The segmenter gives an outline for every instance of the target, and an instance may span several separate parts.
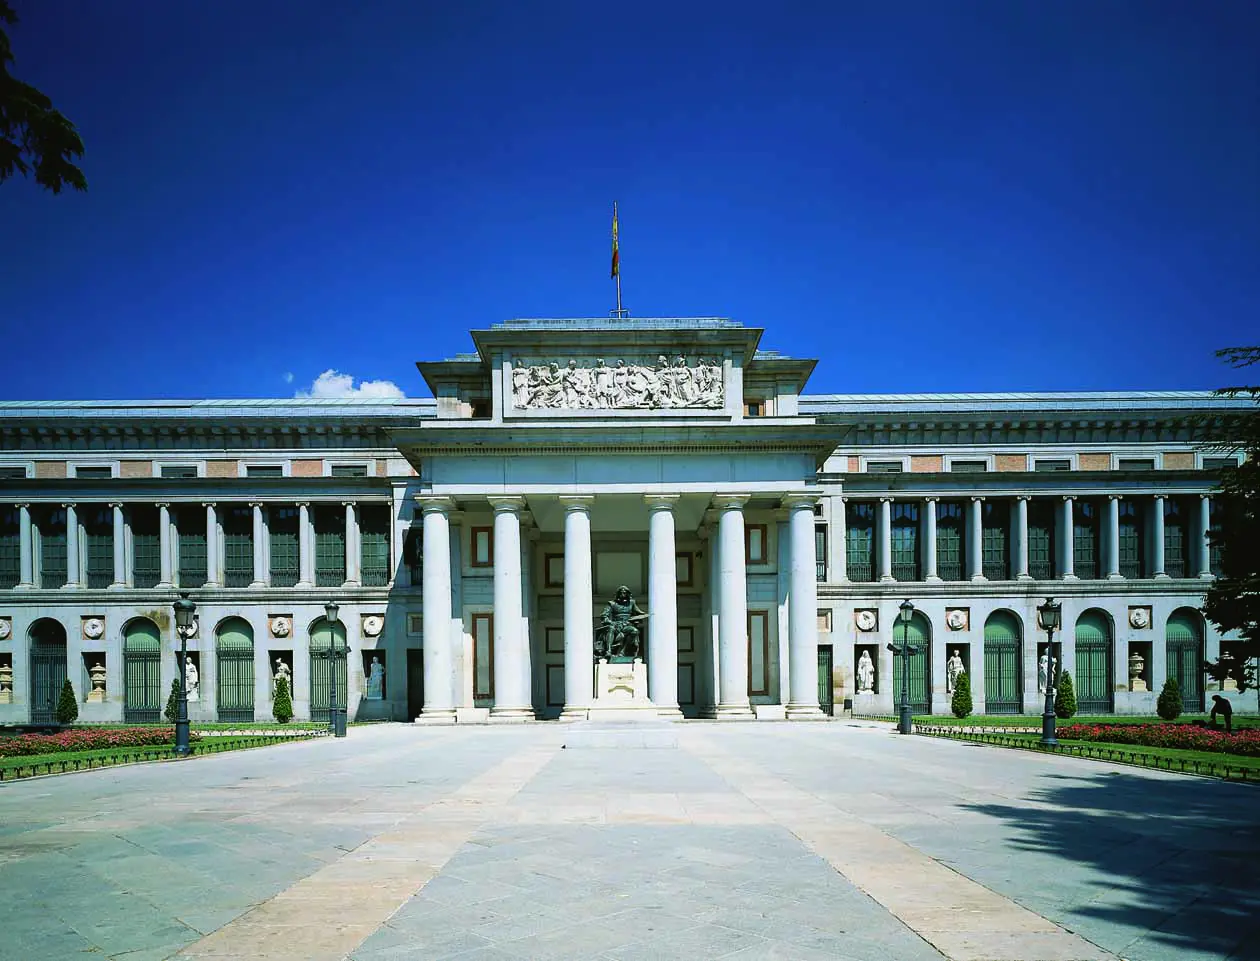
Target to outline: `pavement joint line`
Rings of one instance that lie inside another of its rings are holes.
[[[981,884],[847,812],[839,819],[840,808],[769,773],[757,764],[729,753],[704,735],[691,732],[682,746],[765,812],[767,818],[783,826],[837,871],[950,961],[989,961],[996,958],[1036,958],[1042,961],[1119,961],[1115,955]]]
[[[491,821],[560,751],[559,739],[545,745],[533,746],[512,755],[372,838],[194,943],[185,946],[174,958],[178,961],[221,958],[300,958],[304,961],[342,961],[423,888],[479,829]]]

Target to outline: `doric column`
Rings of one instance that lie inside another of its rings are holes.
[[[453,509],[453,502],[447,497],[416,497],[423,516],[423,546],[425,560],[423,578],[423,664],[424,694],[421,721],[451,723],[454,719],[453,678],[453,656],[451,638],[452,600],[450,524],[449,511]]]
[[[396,498],[393,504],[394,513],[391,519],[390,528],[392,533],[391,542],[391,582],[393,586],[404,587],[411,586],[409,570],[404,562],[404,551],[411,522],[406,504]]]
[[[814,505],[817,499],[813,495],[785,498],[783,504],[789,511],[790,555],[788,611],[789,617],[789,702],[786,708],[787,717],[794,719],[820,719],[824,716],[820,710],[818,696],[818,611],[814,525]]]
[[[1119,507],[1120,495],[1109,494],[1107,505],[1107,568],[1106,575],[1107,579],[1115,580],[1122,579],[1120,568]]]
[[[29,503],[21,503],[17,505],[19,510],[19,542],[20,556],[18,589],[31,589],[34,585],[34,562],[32,526]]]
[[[675,716],[680,714],[677,693],[677,578],[675,526],[673,509],[680,496],[672,494],[649,494],[644,497],[649,510],[649,573],[648,672],[649,696],[661,714]]]
[[[345,586],[360,586],[360,569],[361,555],[358,519],[355,502],[346,500],[343,504],[345,511]]]
[[[299,510],[298,537],[299,561],[299,578],[296,587],[313,587],[315,581],[314,564],[314,539],[312,533],[310,507],[309,502],[299,502],[297,505]]]
[[[262,502],[252,502],[252,539],[253,579],[250,586],[255,588],[268,586],[269,574],[266,561],[266,526],[264,522],[263,506]]]
[[[159,582],[156,586],[160,588],[170,588],[173,584],[173,566],[172,561],[171,538],[170,506],[168,502],[160,502],[156,505],[159,510]]]
[[[928,497],[924,499],[923,510],[924,540],[923,558],[925,582],[940,582],[937,566],[937,509],[938,497]]]
[[[719,663],[720,683],[718,715],[726,718],[751,715],[748,687],[747,584],[745,556],[745,533],[743,507],[749,499],[747,495],[720,495],[713,500],[719,512],[718,545],[721,584],[719,618]]]
[[[493,715],[508,717],[532,717],[528,644],[522,633],[523,598],[522,593],[521,511],[525,503],[523,496],[488,497],[494,512],[494,649],[493,660],[494,694]]]
[[[982,496],[971,496],[969,503],[969,520],[967,542],[968,574],[971,581],[985,581],[983,570],[983,543]]]
[[[70,588],[76,588],[80,586],[81,577],[80,572],[79,527],[75,504],[62,504],[65,511],[67,564],[67,577],[65,587]]]
[[[590,513],[595,498],[588,496],[568,496],[559,498],[565,510],[564,588],[564,640],[565,702],[563,714],[568,717],[585,718],[592,704],[594,661],[593,636],[593,590]]]
[[[1209,533],[1211,525],[1210,515],[1211,503],[1210,494],[1201,494],[1200,499],[1198,551],[1198,576],[1202,578],[1209,578],[1213,577],[1211,570]]]
[[[829,579],[834,583],[847,583],[847,502],[845,497],[831,497],[830,533],[828,541],[831,558],[829,566]]]
[[[1027,580],[1031,579],[1029,571],[1029,541],[1028,512],[1030,495],[1019,495],[1016,500],[1016,520],[1015,531],[1016,579],[1021,580]]]
[[[1062,510],[1060,520],[1059,550],[1060,554],[1060,568],[1063,580],[1077,580],[1074,570],[1074,535],[1073,498],[1069,495],[1062,495]]]
[[[891,497],[880,497],[878,505],[878,548],[877,552],[879,568],[878,579],[882,582],[892,582],[894,579],[892,575],[891,546]]]
[[[1152,547],[1151,551],[1152,565],[1152,574],[1154,578],[1166,579],[1168,576],[1165,570],[1166,561],[1165,554],[1165,495],[1155,495],[1151,502],[1151,514]]]
[[[113,582],[110,586],[114,588],[123,588],[127,586],[126,558],[126,526],[123,505],[119,503],[112,503],[113,541]]]
[[[222,580],[220,564],[220,558],[217,514],[215,502],[207,502],[203,504],[206,511],[206,576],[205,587],[216,587],[220,585]]]

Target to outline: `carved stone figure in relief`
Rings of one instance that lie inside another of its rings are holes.
[[[598,358],[592,366],[584,366],[575,359],[568,360],[562,368],[558,362],[531,365],[518,363],[511,369],[511,401],[517,409],[551,409],[720,408],[724,405],[720,362],[703,360],[696,366],[689,366],[685,356],[679,354],[671,364],[666,355],[659,355],[656,364],[628,364],[621,358],[611,368],[604,358]]]

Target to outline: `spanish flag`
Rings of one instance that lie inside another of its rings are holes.
[[[615,278],[619,276],[618,222],[616,203],[614,203],[614,210],[612,222],[612,239],[611,272],[610,277]]]

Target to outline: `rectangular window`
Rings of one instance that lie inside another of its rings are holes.
[[[493,632],[493,613],[474,613],[472,617],[474,697],[478,699],[492,699],[494,695],[493,659],[494,655]]]
[[[1032,578],[1043,580],[1053,578],[1056,574],[1054,552],[1054,527],[1053,504],[1035,500],[1028,504],[1028,533],[1029,573]]]
[[[335,477],[368,477],[367,464],[337,464],[330,467],[330,476]]]
[[[820,582],[825,582],[827,578],[827,554],[828,534],[826,525],[816,525],[815,530],[816,580]]]
[[[900,461],[868,461],[866,464],[866,473],[901,473],[904,469],[904,464]]]
[[[1121,575],[1127,578],[1140,578],[1145,576],[1145,540],[1143,526],[1138,504],[1130,500],[1123,500],[1118,503],[1119,523],[1119,568]]]
[[[1223,508],[1216,498],[1212,498],[1209,505],[1209,570],[1215,576],[1220,577],[1222,573],[1222,546],[1219,539],[1222,528],[1223,516]],[[1235,518],[1236,522],[1242,518]]]
[[[165,479],[183,479],[196,478],[198,475],[196,465],[164,465],[160,467],[160,476]]]
[[[183,588],[201,587],[206,583],[208,570],[207,559],[206,510],[191,506],[177,508],[177,523],[178,535],[177,540],[178,562],[177,577],[179,586]]]
[[[1001,501],[995,502],[986,501],[982,505],[982,573],[989,580],[1010,580],[1009,503]]]
[[[104,588],[113,583],[113,513],[110,507],[96,509],[88,508],[80,515],[84,533],[86,566],[83,577],[88,588]]]
[[[964,504],[960,502],[940,502],[937,506],[938,513],[937,530],[937,574],[942,580],[951,581],[964,580],[965,534],[966,529]]]
[[[1092,502],[1077,500],[1074,504],[1073,516],[1074,572],[1079,579],[1098,579],[1099,573],[1097,508]]]
[[[300,513],[297,507],[271,506],[268,513],[268,522],[270,557],[270,582],[273,587],[291,587],[297,584],[300,576],[300,540],[299,531]]]
[[[767,525],[748,525],[746,529],[745,539],[746,545],[746,555],[745,559],[747,564],[765,564],[767,557]]]
[[[919,522],[918,505],[914,503],[895,502],[891,505],[891,548],[892,576],[899,581],[916,581],[921,579],[918,534]]]
[[[283,476],[283,469],[281,465],[248,465],[246,468],[246,476],[250,478],[278,478]]]
[[[76,466],[74,470],[74,477],[82,479],[108,479],[112,477],[112,468],[109,466]]]
[[[749,673],[748,690],[749,696],[767,696],[769,687],[769,672],[768,667],[770,658],[768,648],[769,616],[767,611],[748,611],[748,667]]]
[[[676,567],[675,575],[677,586],[693,587],[694,579],[694,558],[691,552],[678,552],[675,559]]]
[[[870,582],[874,580],[874,504],[868,501],[846,503],[846,560],[848,579],[855,582]]]
[[[491,416],[491,401],[483,399],[481,400],[473,400],[470,405],[470,411],[472,419],[489,419]]]
[[[1224,457],[1218,456],[1208,457],[1204,456],[1202,463],[1203,465],[1202,469],[1206,471],[1216,471],[1226,468],[1237,466],[1237,459],[1233,456]]]
[[[385,507],[376,505],[360,507],[361,515],[360,529],[361,559],[361,576],[363,586],[384,586],[388,584],[390,571],[389,542],[389,512]]]
[[[1155,458],[1117,458],[1117,470],[1124,471],[1151,471],[1155,469]]]
[[[248,506],[233,506],[221,511],[224,552],[224,587],[246,587],[253,582],[253,520],[252,508]]]
[[[152,588],[159,582],[161,562],[160,556],[159,513],[154,507],[137,505],[129,509],[131,533],[132,555],[132,582],[136,588]]]
[[[1164,502],[1165,506],[1164,529],[1164,571],[1170,578],[1183,578],[1187,576],[1188,564],[1188,547],[1189,541],[1186,524],[1187,510],[1183,501],[1175,498],[1166,498]]]
[[[0,588],[13,588],[20,582],[20,518],[19,509],[12,507],[0,508]]]
[[[1061,459],[1036,459],[1034,463],[1034,472],[1049,472],[1070,471],[1071,467],[1071,459],[1063,458]]]
[[[423,528],[417,525],[407,529],[404,539],[403,562],[408,568],[410,582],[412,586],[417,587],[422,586],[423,572]]]
[[[340,586],[344,583],[346,570],[345,513],[332,506],[311,507],[315,536],[316,586]]]
[[[68,574],[67,565],[66,514],[65,509],[50,509],[40,518],[38,525],[40,572],[40,586],[45,589],[61,588],[66,584]]]
[[[26,479],[27,475],[27,468],[24,466],[5,466],[0,468],[0,479],[8,480],[15,479]]]
[[[493,539],[493,527],[472,527],[470,533],[472,554],[470,563],[470,567],[479,568],[492,567],[494,562]]]
[[[950,472],[955,473],[978,473],[987,471],[987,462],[982,460],[952,460],[950,464]]]
[[[745,400],[745,413],[747,417],[761,417],[765,415],[765,404],[764,400]]]

